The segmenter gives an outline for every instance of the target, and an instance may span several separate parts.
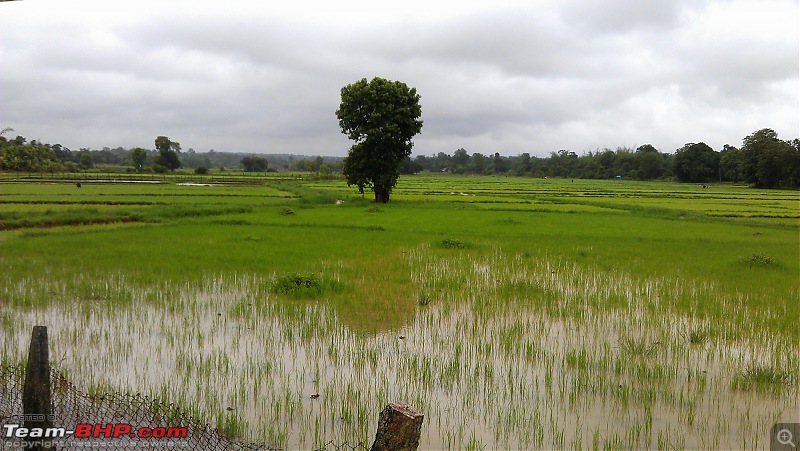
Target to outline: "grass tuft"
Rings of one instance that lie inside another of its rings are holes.
[[[739,262],[747,265],[751,268],[775,268],[780,266],[780,264],[772,258],[764,254],[755,253],[747,257],[740,259]]]
[[[278,278],[273,282],[271,290],[274,293],[298,298],[305,297],[316,297],[323,294],[340,291],[342,287],[340,282],[334,280],[321,278],[314,274],[303,275],[303,274],[294,273],[282,276]]]
[[[646,357],[652,355],[655,351],[660,343],[659,341],[654,341],[652,342],[645,338],[622,337],[619,342],[620,344],[620,348],[627,354]]]
[[[466,246],[463,241],[457,239],[453,239],[447,238],[449,239],[443,239],[440,243],[441,247],[447,249],[462,249]]]
[[[734,376],[732,384],[734,388],[742,390],[747,390],[766,391],[771,390],[776,391],[791,386],[795,384],[795,376],[789,371],[769,365],[751,365],[739,374]]]
[[[688,332],[687,336],[689,343],[695,345],[702,344],[708,341],[710,332],[707,328],[695,328]]]
[[[428,293],[422,291],[418,293],[417,297],[417,301],[418,305],[422,306],[426,306],[430,304],[431,300],[431,295]]]

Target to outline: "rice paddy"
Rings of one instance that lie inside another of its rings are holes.
[[[379,411],[387,402],[404,401],[425,414],[421,449],[518,449],[767,448],[773,423],[800,421],[799,354],[800,194],[794,191],[766,191],[726,185],[704,189],[682,184],[446,176],[402,177],[390,204],[376,207],[339,181],[262,180],[258,184],[213,186],[86,184],[79,190],[72,184],[0,184],[0,221],[16,225],[0,231],[0,346],[3,362],[23,361],[32,325],[48,325],[53,362],[83,389],[131,391],[176,403],[229,434],[283,448],[306,449],[337,441],[371,443]],[[49,221],[61,210],[99,220],[62,226]]]

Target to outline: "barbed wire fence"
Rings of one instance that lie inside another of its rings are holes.
[[[239,451],[279,451],[283,450],[264,443],[246,443],[224,435],[209,425],[200,423],[176,406],[136,394],[116,393],[89,394],[80,390],[55,368],[50,371],[51,389],[51,412],[49,416],[53,427],[73,431],[81,424],[102,425],[114,425],[127,424],[133,426],[132,431],[148,428],[153,431],[158,429],[175,432],[186,429],[185,437],[140,437],[133,433],[125,433],[115,437],[105,437],[116,432],[112,430],[98,437],[77,437],[72,433],[52,440],[53,447],[62,450],[110,449],[117,450],[167,449]],[[6,436],[9,431],[13,434],[17,429],[5,425],[22,425],[30,416],[24,414],[22,396],[26,370],[22,366],[2,365],[0,369],[0,434],[0,450],[32,449],[23,439]],[[332,440],[313,449],[317,451],[344,451],[369,450],[369,446],[362,443],[337,443]]]

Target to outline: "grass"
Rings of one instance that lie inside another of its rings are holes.
[[[694,345],[698,345],[706,343],[709,339],[710,333],[709,329],[701,327],[702,328],[695,328],[689,331],[687,335],[687,339],[690,344]]]
[[[800,225],[796,213],[798,192],[766,191],[722,185],[705,190],[682,184],[452,176],[402,177],[390,203],[377,207],[340,181],[302,181],[272,178],[231,180],[223,186],[179,186],[171,178],[160,184],[71,184],[17,183],[0,185],[0,219],[16,224],[0,232],[0,340],[3,362],[23,360],[31,324],[47,323],[54,354],[77,385],[145,393],[186,406],[227,433],[285,448],[309,448],[332,440],[368,443],[379,411],[387,401],[405,401],[425,414],[423,447],[465,449],[582,447],[637,448],[764,448],[760,434],[779,418],[791,421],[797,409],[798,317]],[[89,221],[71,222],[72,214]]]
[[[297,298],[314,298],[342,290],[342,284],[338,281],[334,279],[325,279],[315,274],[299,274],[295,273],[278,277],[271,285],[271,291],[276,294],[285,295]]]
[[[780,266],[780,264],[770,257],[763,254],[755,253],[745,258],[740,259],[739,262],[746,265],[751,268],[775,268]]]
[[[744,390],[764,390],[783,391],[796,384],[797,376],[796,372],[770,365],[758,364],[750,364],[739,374],[735,375],[732,384],[734,388]]]
[[[464,242],[457,239],[447,238],[440,241],[440,246],[445,249],[463,249],[465,246]]]

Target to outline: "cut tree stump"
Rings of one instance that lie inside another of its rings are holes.
[[[389,403],[380,414],[378,424],[375,440],[369,451],[415,451],[418,449],[424,415],[416,411],[407,404],[395,403]]]

